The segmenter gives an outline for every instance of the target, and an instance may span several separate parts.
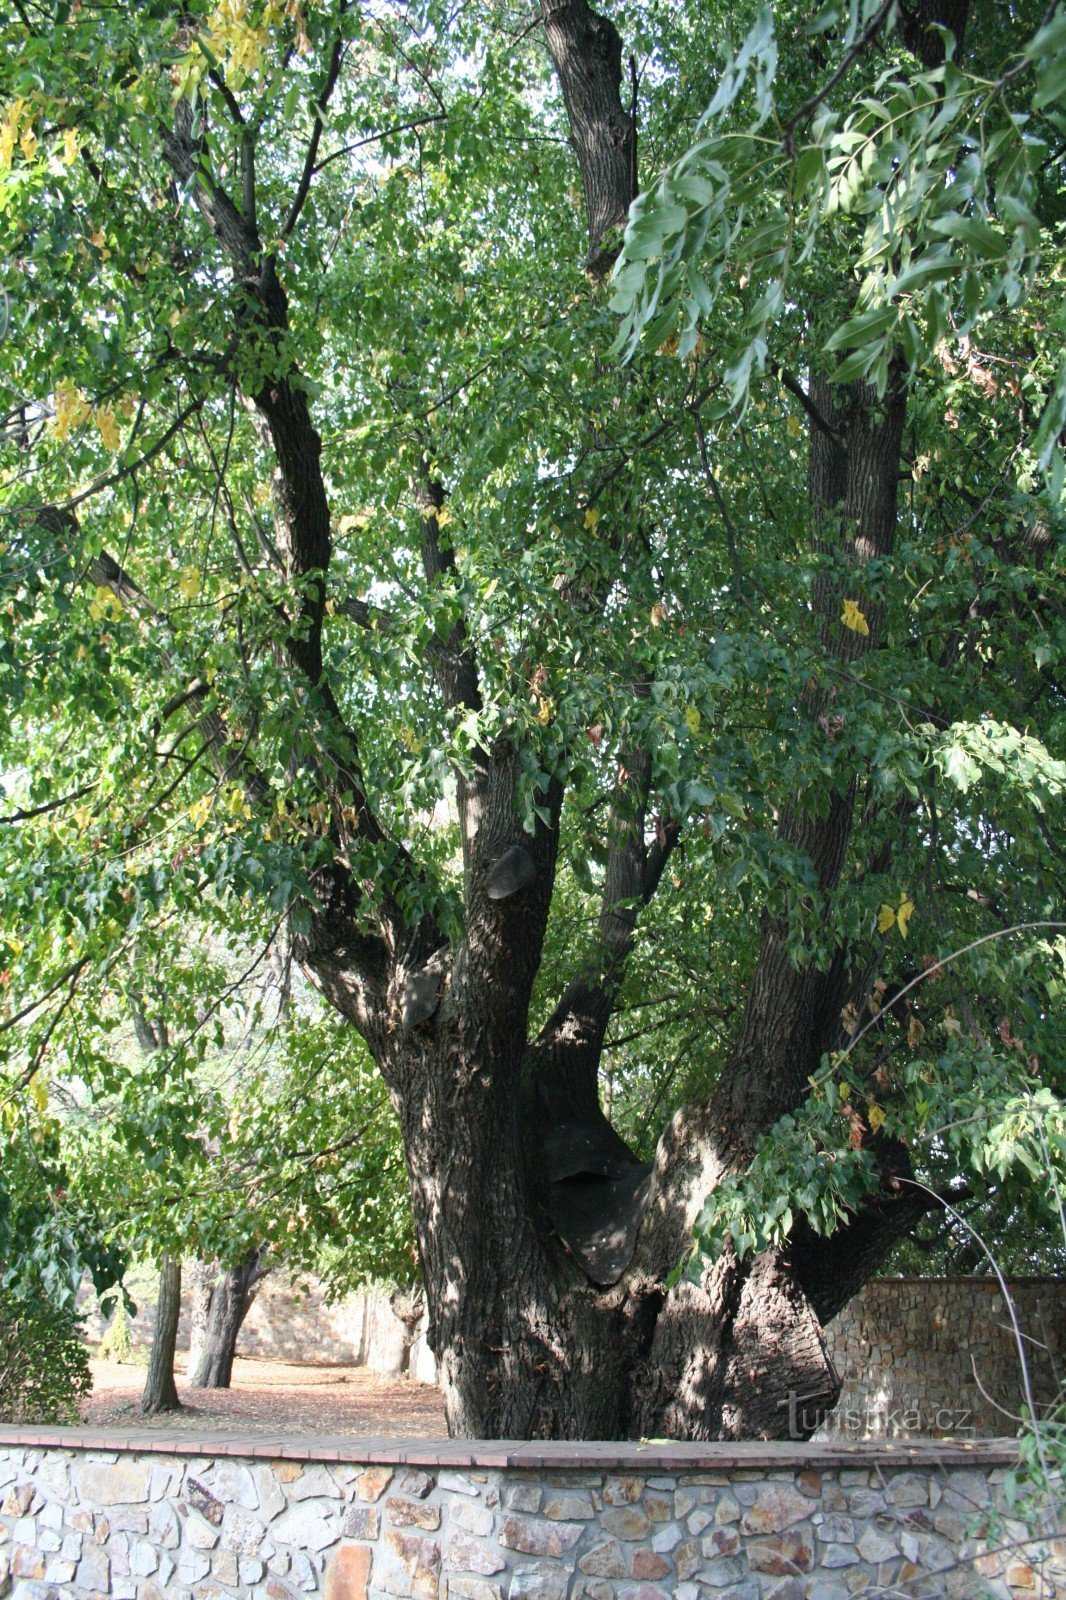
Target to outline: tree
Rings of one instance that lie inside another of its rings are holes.
[[[222,924],[235,906],[290,923],[299,963],[374,1058],[400,1123],[431,1331],[452,1431],[488,1436],[781,1435],[802,1396],[810,1429],[837,1395],[821,1329],[964,1167],[986,1195],[1064,1148],[1050,1000],[1062,979],[1061,856],[1051,818],[1062,795],[1059,559],[1066,376],[1055,364],[1055,229],[1061,213],[1063,8],[1020,5],[965,30],[966,5],[825,7],[634,3],[614,22],[582,0],[544,1],[535,23],[504,5],[285,8],[276,0],[106,8],[28,6],[7,29],[4,229],[20,275],[9,296],[7,452],[12,475],[5,675],[18,699],[4,770],[17,772],[8,913],[36,931],[17,959],[18,1082],[31,1085],[49,1048],[75,1049],[87,973],[100,992],[137,930],[190,907]],[[679,963],[654,933],[673,932],[724,1036],[698,1029],[633,1146],[600,1105],[604,1045],[636,971]]]
[[[396,1169],[402,1165],[391,1110],[357,1040],[317,1021],[318,998],[292,976],[275,943],[253,955],[236,947],[236,924],[224,949],[187,925],[142,938],[121,976],[122,1009],[106,1009],[82,1030],[81,1084],[58,1081],[64,1104],[58,1123],[75,1193],[97,1196],[102,1224],[130,1261],[158,1260],[160,1272],[154,1336],[142,1407],[147,1412],[177,1408],[173,1366],[181,1297],[182,1254],[193,1254],[186,1280],[191,1291],[190,1381],[195,1387],[228,1387],[240,1328],[262,1278],[282,1262],[296,1273],[313,1269],[338,1294],[374,1276],[411,1272],[409,1224]],[[311,1093],[325,1053],[344,1065],[342,1094],[327,1086]]]

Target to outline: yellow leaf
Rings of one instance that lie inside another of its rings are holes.
[[[793,438],[799,437],[801,433],[801,426],[800,419],[794,415],[790,415],[787,420],[786,427],[788,435]]]
[[[887,933],[896,923],[896,911],[891,905],[882,904],[877,920],[877,928],[880,933]]]
[[[857,602],[850,599],[845,599],[843,605],[843,611],[840,619],[842,624],[849,629],[858,633],[863,636],[869,636],[869,629],[866,619]]]
[[[436,513],[438,525],[444,527],[453,520],[453,516],[450,510],[446,507],[440,507]]]
[[[64,132],[63,149],[61,159],[64,165],[69,166],[76,160],[79,150],[78,132],[74,129],[69,129]]]
[[[180,309],[175,308],[170,314],[168,320],[169,327],[175,328],[181,321],[182,313]]]
[[[114,453],[120,449],[121,439],[114,409],[109,406],[101,406],[96,409],[95,416],[96,425],[106,449]]]
[[[872,1132],[876,1133],[883,1126],[885,1119],[885,1113],[882,1108],[872,1103],[868,1108],[867,1113],[867,1122]]]
[[[945,1032],[951,1036],[961,1036],[962,1032],[962,1026],[960,1022],[954,1015],[950,1007],[946,1013],[943,1020],[943,1027]]]
[[[11,166],[15,144],[18,138],[21,117],[26,102],[21,98],[16,98],[5,109],[0,125],[0,170],[7,170]]]
[[[84,397],[70,379],[62,379],[56,384],[53,396],[53,412],[52,429],[56,437],[62,440],[66,439],[72,430],[85,422],[91,413],[91,409]]]
[[[600,511],[591,506],[585,509],[584,518],[584,527],[587,529],[594,529],[600,517]]]
[[[24,159],[28,162],[33,160],[38,147],[38,139],[32,128],[27,128],[22,134],[19,141],[19,147]]]
[[[116,619],[121,616],[123,609],[122,602],[114,592],[105,586],[98,586],[94,592],[94,596],[89,605],[89,613],[91,620],[98,621],[109,619]]]
[[[188,814],[195,827],[199,829],[205,825],[213,804],[213,794],[206,794],[190,806]]]
[[[71,814],[71,819],[75,824],[79,834],[84,833],[88,826],[91,820],[91,813],[87,807],[78,807]]]
[[[34,1075],[31,1085],[31,1097],[38,1112],[43,1113],[47,1108],[49,1096],[46,1083],[42,1081],[40,1073]]]
[[[235,785],[230,790],[225,807],[231,816],[238,817],[245,812],[245,802],[243,792],[240,787]]]
[[[914,903],[905,893],[901,898],[899,907],[895,918],[900,934],[903,938],[907,938],[907,926],[910,918],[915,908]]]
[[[544,726],[550,722],[552,714],[552,702],[542,697],[539,701],[537,716],[538,723]]]
[[[686,711],[684,717],[685,724],[693,735],[697,733],[701,723],[701,715],[698,709],[691,705]]]
[[[184,569],[178,583],[179,594],[188,599],[193,599],[200,593],[201,579],[198,569],[190,567]]]
[[[439,520],[439,510],[433,503],[429,503],[422,508],[422,515],[425,520],[430,521],[434,521]]]

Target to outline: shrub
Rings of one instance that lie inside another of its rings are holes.
[[[56,1422],[77,1420],[79,1401],[92,1390],[88,1352],[82,1341],[80,1323],[72,1309],[57,1307],[38,1282],[35,1286],[0,1287],[0,1422]]]

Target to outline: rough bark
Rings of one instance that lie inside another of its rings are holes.
[[[596,278],[609,271],[618,251],[610,245],[608,234],[624,225],[630,204],[637,192],[637,169],[635,107],[627,112],[621,102],[622,66],[622,40],[611,20],[593,10],[586,0],[540,0],[546,39],[563,91],[574,148],[582,178],[589,238],[587,269]]]
[[[182,1269],[181,1260],[165,1254],[161,1263],[156,1318],[147,1377],[141,1400],[141,1412],[150,1415],[181,1409],[174,1376],[174,1362],[181,1303],[181,1287]]]
[[[191,1386],[199,1388],[229,1388],[237,1340],[246,1315],[254,1299],[258,1284],[270,1269],[263,1265],[263,1250],[253,1249],[235,1268],[218,1272],[210,1288],[205,1328],[194,1369],[190,1362]]]

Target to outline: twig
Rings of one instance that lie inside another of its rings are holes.
[[[875,39],[888,19],[896,4],[896,0],[883,0],[882,4],[861,35],[857,38],[836,69],[822,87],[802,103],[783,130],[781,144],[789,155],[794,154],[793,137],[796,130],[828,96],[858,58]]]

